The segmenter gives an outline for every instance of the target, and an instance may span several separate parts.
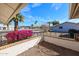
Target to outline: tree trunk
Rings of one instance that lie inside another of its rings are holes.
[[[7,30],[9,30],[9,24],[7,24]]]
[[[18,29],[18,20],[15,20],[15,26],[14,31],[17,31]]]
[[[50,29],[50,22],[49,24],[49,31]]]

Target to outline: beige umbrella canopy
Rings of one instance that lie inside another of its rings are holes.
[[[73,3],[71,4],[70,5],[70,19],[79,18],[79,3]]]
[[[22,8],[26,6],[26,3],[0,3],[0,21],[4,24],[8,24],[8,23],[11,19],[13,17],[18,13],[19,13],[19,12]]]

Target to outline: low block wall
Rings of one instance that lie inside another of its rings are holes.
[[[39,43],[41,39],[40,35],[39,37],[35,37],[30,40],[29,38],[29,41],[21,43],[22,44],[18,44],[14,46],[4,49],[0,50],[0,55],[3,56],[15,56],[25,51],[25,50],[29,50],[27,49],[31,48]]]

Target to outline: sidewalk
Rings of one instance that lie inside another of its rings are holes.
[[[60,46],[55,45],[48,42],[42,41],[44,42],[40,42],[39,45],[35,46],[32,48],[23,52],[24,53],[22,53],[17,56],[79,56],[79,52],[74,51],[70,49],[64,48]]]
[[[51,37],[47,37],[47,35],[44,39],[45,41],[59,46],[66,48],[71,49],[75,51],[79,52],[79,42],[74,41],[70,41],[61,39]]]
[[[79,42],[72,41],[64,40],[56,38],[50,37],[45,36],[44,41],[42,42],[40,42],[40,44],[28,50],[27,50],[17,56],[79,56]]]

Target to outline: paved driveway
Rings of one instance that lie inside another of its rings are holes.
[[[42,42],[39,43],[39,45],[35,46],[34,47],[18,55],[18,56],[79,56],[79,52],[75,51],[71,49],[68,49],[67,47],[65,48],[65,47],[63,47],[63,46],[66,46],[65,43],[68,44],[69,42],[71,42],[70,44],[73,45],[70,48],[72,47],[72,48],[74,48],[73,46],[76,46],[75,44],[74,45],[72,41],[66,41],[66,40],[63,41],[61,39],[60,40],[56,38],[51,38],[51,37],[45,37],[45,40]],[[63,46],[60,46],[62,42],[63,43]],[[77,46],[79,45],[79,42],[77,43],[78,45]],[[74,49],[79,48],[79,47],[77,47]],[[55,43],[57,43],[56,45]],[[64,43],[64,42],[66,42]],[[59,43],[60,42],[60,43]],[[76,43],[76,42],[75,43]],[[69,46],[68,46],[69,47]]]

